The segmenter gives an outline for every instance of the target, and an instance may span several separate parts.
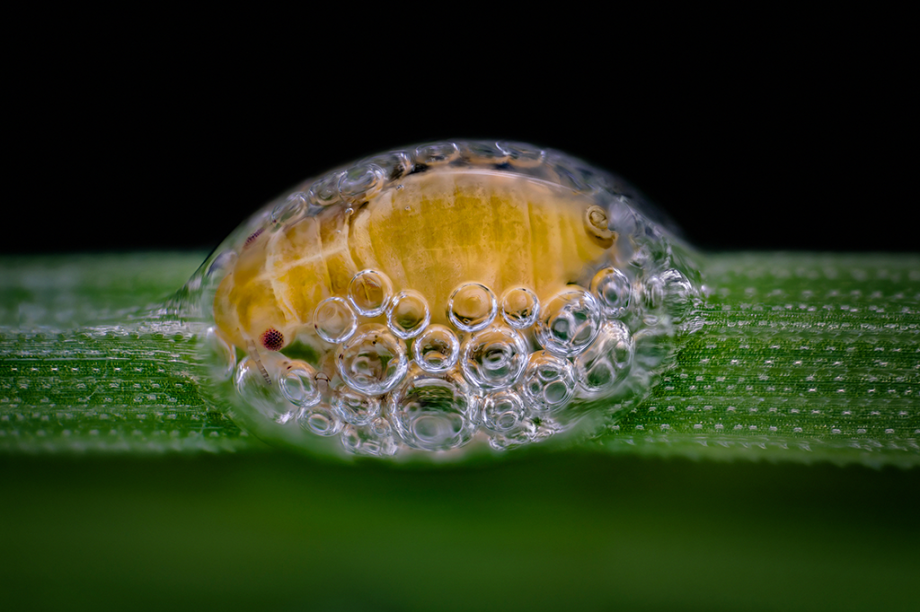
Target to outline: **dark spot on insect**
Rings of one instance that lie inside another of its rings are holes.
[[[495,163],[494,168],[498,170],[508,170],[512,169],[510,163],[504,162],[506,163],[496,164]]]
[[[272,328],[270,328],[264,332],[261,337],[261,343],[267,350],[274,351],[280,350],[284,344],[284,338],[282,333]]]
[[[264,228],[260,228],[257,230],[247,238],[244,244],[244,248],[248,247],[264,232]]]
[[[413,167],[408,174],[410,175],[424,172],[429,170],[429,166],[425,164],[421,164],[417,163]]]

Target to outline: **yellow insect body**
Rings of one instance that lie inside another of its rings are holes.
[[[383,272],[391,279],[395,290],[414,289],[429,301],[432,323],[447,323],[447,299],[455,288],[466,281],[484,284],[499,296],[506,290],[524,286],[534,291],[542,302],[570,283],[590,284],[590,274],[602,264],[610,263],[612,240],[603,235],[607,218],[588,220],[593,203],[591,199],[556,185],[509,173],[465,169],[456,171],[425,172],[408,176],[369,200],[352,206],[332,206],[274,231],[262,232],[244,247],[235,266],[219,286],[214,307],[216,321],[222,331],[242,349],[255,345],[266,330],[277,329],[287,342],[299,333],[309,333],[315,308],[325,297],[344,296],[354,274],[366,268]]]

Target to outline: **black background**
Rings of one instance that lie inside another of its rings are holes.
[[[883,33],[870,41],[846,34],[791,27],[753,36],[743,31],[700,45],[697,39],[662,40],[629,50],[615,39],[596,39],[589,49],[562,40],[555,44],[487,48],[355,47],[356,55],[316,42],[295,52],[259,60],[243,42],[215,48],[189,38],[173,43],[168,36],[74,37],[16,63],[10,82],[6,145],[8,152],[5,238],[0,253],[212,248],[255,208],[308,177],[345,162],[386,149],[442,138],[492,138],[522,140],[563,150],[624,176],[675,218],[691,242],[710,250],[916,251],[915,76],[906,41]]]

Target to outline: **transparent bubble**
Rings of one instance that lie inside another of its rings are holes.
[[[335,391],[331,399],[331,405],[336,415],[346,422],[355,425],[366,425],[380,414],[381,403],[378,398],[368,396],[345,387]]]
[[[340,178],[343,173],[339,172],[332,172],[318,180],[312,185],[308,195],[311,203],[323,207],[333,205],[341,201],[338,189],[338,183]]]
[[[391,426],[386,419],[379,417],[368,424],[363,426],[349,425],[345,426],[341,438],[344,448],[348,451],[357,455],[379,457],[395,455],[398,450],[398,445]]]
[[[520,387],[529,406],[535,410],[555,412],[565,407],[574,397],[576,385],[575,370],[570,362],[547,351],[537,351],[530,355],[521,383]]]
[[[387,322],[390,329],[395,335],[403,339],[409,339],[421,334],[430,321],[430,312],[428,304],[424,297],[419,292],[412,290],[407,290],[399,293],[392,300],[387,312]]]
[[[512,165],[521,168],[531,168],[539,166],[543,163],[545,156],[545,152],[541,149],[530,144],[515,142],[506,142],[502,141],[497,143],[500,149],[508,155],[509,161]]]
[[[282,394],[292,403],[303,408],[313,406],[321,401],[321,392],[316,381],[316,370],[309,364],[300,360],[291,360],[281,375],[279,382]]]
[[[468,332],[473,332],[484,329],[492,323],[496,317],[498,306],[496,298],[492,290],[480,283],[470,282],[461,285],[453,291],[448,300],[448,316],[450,320],[458,329]]]
[[[460,343],[456,335],[446,326],[436,324],[428,326],[414,342],[414,351],[415,361],[419,368],[430,373],[438,373],[448,371],[458,363],[460,348]]]
[[[502,390],[485,395],[482,400],[481,418],[483,426],[490,434],[489,445],[498,450],[504,450],[525,444],[531,441],[536,429],[534,423],[528,416],[528,412],[520,395],[511,390]]]
[[[431,166],[449,163],[459,158],[460,154],[457,144],[449,143],[436,143],[424,145],[417,147],[415,157],[417,163]]]
[[[355,275],[350,282],[348,289],[348,297],[350,302],[361,315],[368,317],[374,317],[384,313],[392,296],[392,286],[388,277],[381,272],[374,270],[362,270]]]
[[[277,378],[276,364],[269,362],[267,368],[265,363],[261,363],[251,356],[247,356],[239,362],[237,366],[234,381],[237,392],[242,400],[265,417],[279,424],[284,424],[294,417],[297,411],[278,391]],[[262,360],[268,361],[273,358],[267,354]]]
[[[359,164],[375,165],[383,170],[386,177],[391,180],[395,180],[409,173],[412,167],[412,163],[407,154],[402,151],[394,151],[378,155],[362,160]]]
[[[477,388],[487,390],[510,387],[517,381],[527,362],[528,346],[519,333],[507,327],[496,325],[475,333],[464,342],[461,348],[460,363],[464,377]]]
[[[355,390],[371,395],[381,395],[393,389],[405,375],[408,363],[405,348],[401,340],[395,337],[387,328],[377,324],[366,324],[359,327],[353,336],[343,345],[339,347],[336,356],[336,367],[339,374],[346,383]]]
[[[333,436],[340,432],[344,424],[336,415],[331,407],[327,403],[322,403],[318,405],[301,411],[297,418],[299,425],[305,430],[321,436],[328,437]]]
[[[661,277],[657,275],[653,275],[647,279],[641,286],[642,292],[643,302],[646,308],[650,310],[654,310],[660,307],[664,300],[665,286]]]
[[[476,430],[474,415],[479,403],[466,381],[454,371],[441,374],[430,374],[414,366],[404,384],[391,394],[388,406],[389,414],[402,440],[411,447],[431,451],[447,450],[461,446],[469,442]]]
[[[210,369],[211,375],[220,380],[228,380],[232,374],[233,370],[236,365],[236,353],[234,348],[227,343],[215,327],[209,327],[204,334],[204,347],[205,353],[204,358]]]
[[[573,356],[585,350],[597,335],[601,321],[600,309],[595,298],[581,287],[568,287],[543,304],[542,311],[537,326],[537,339],[545,349],[564,357]]]
[[[600,270],[592,279],[591,290],[597,300],[603,314],[608,318],[620,318],[626,315],[631,301],[632,288],[628,277],[617,269],[612,267]]]
[[[275,206],[271,214],[272,220],[276,222],[284,222],[301,215],[306,211],[309,205],[308,194],[301,192],[296,192],[287,197],[284,201]]]
[[[592,346],[575,359],[575,365],[579,385],[587,397],[597,397],[609,394],[626,375],[633,357],[633,346],[629,331],[623,323],[614,320],[605,322]]]
[[[471,142],[460,145],[462,156],[466,159],[474,163],[481,163],[502,164],[507,162],[508,156],[496,143],[490,142]]]
[[[696,295],[696,291],[688,278],[680,271],[672,268],[664,271],[660,274],[663,292],[663,305],[673,318],[681,318],[686,315],[692,305],[693,299]]]
[[[339,193],[343,199],[349,202],[359,202],[370,198],[377,194],[384,184],[385,178],[383,169],[373,164],[362,164],[350,168],[340,176],[337,186]]]
[[[540,306],[538,298],[534,292],[526,288],[517,288],[506,291],[502,298],[501,304],[502,316],[509,325],[517,329],[524,329],[534,324],[539,315]]]
[[[357,318],[348,301],[339,297],[331,297],[320,302],[314,313],[314,328],[319,336],[325,341],[335,344],[342,343],[352,336],[357,326]]]

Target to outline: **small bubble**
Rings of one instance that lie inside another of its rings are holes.
[[[457,364],[459,356],[460,346],[459,340],[453,332],[445,326],[436,324],[428,326],[414,342],[415,363],[423,370],[430,373],[440,373],[451,369]]]
[[[382,169],[389,180],[395,180],[407,174],[412,169],[412,163],[407,154],[402,151],[393,151],[361,160],[358,164],[369,165],[374,165]]]
[[[539,166],[543,163],[545,156],[545,152],[541,149],[525,143],[513,142],[506,142],[502,141],[497,143],[498,147],[507,155],[511,164],[516,167],[523,168],[531,168]]]
[[[451,322],[462,331],[473,332],[486,328],[496,317],[498,306],[494,293],[487,286],[473,282],[468,282],[457,287],[452,293],[448,300],[448,316]]]
[[[342,198],[347,201],[356,202],[367,200],[380,191],[384,183],[384,171],[379,167],[373,164],[362,164],[351,168],[342,174],[338,181],[338,190]]]
[[[600,312],[596,299],[581,287],[570,287],[557,294],[543,306],[542,313],[537,326],[537,339],[544,348],[558,355],[566,357],[573,356],[585,350],[593,341],[599,331],[601,319]]]
[[[401,438],[410,447],[432,451],[447,450],[461,446],[469,442],[476,430],[473,416],[478,404],[467,383],[455,371],[437,375],[427,373],[414,366],[405,382],[391,396],[388,406],[389,413]]]
[[[298,422],[303,429],[324,437],[334,436],[342,429],[343,423],[335,414],[332,409],[328,404],[323,403],[308,409],[301,411],[297,418]]]
[[[464,342],[461,349],[460,363],[463,374],[469,382],[479,389],[498,389],[512,386],[518,379],[526,364],[528,348],[520,334],[509,328],[497,325],[475,333]]]
[[[597,273],[591,281],[591,290],[596,298],[605,317],[614,319],[623,317],[627,312],[630,303],[632,290],[630,281],[623,273],[615,268],[605,268]]]
[[[355,425],[365,425],[369,423],[379,415],[381,406],[380,400],[375,397],[370,397],[352,390],[346,387],[338,390],[332,397],[331,405],[336,415],[346,422]]]
[[[215,327],[209,327],[206,331],[203,344],[205,353],[204,359],[211,369],[211,374],[220,380],[228,380],[232,374],[234,368],[236,364],[236,353],[232,346],[222,337]]]
[[[290,420],[297,412],[287,401],[283,399],[277,391],[277,385],[267,383],[262,373],[263,367],[271,379],[277,379],[277,373],[276,364],[271,356],[261,355],[263,361],[262,368],[253,356],[248,356],[241,360],[237,367],[234,381],[237,392],[246,403],[266,417],[278,423],[283,424]]]
[[[511,326],[517,329],[524,329],[531,326],[538,319],[540,307],[538,298],[534,292],[526,288],[517,288],[506,291],[502,298],[501,306],[503,319]]]
[[[498,450],[505,450],[531,442],[536,432],[536,427],[533,421],[527,417],[527,411],[521,398],[517,393],[511,390],[503,390],[488,394],[483,398],[481,416],[483,425],[490,433],[489,445]]]
[[[336,366],[339,374],[348,385],[358,391],[371,395],[381,395],[393,389],[405,375],[408,363],[403,343],[386,328],[377,324],[366,324],[359,327],[355,333],[344,345],[340,346],[336,356]]]
[[[507,162],[508,156],[496,143],[488,142],[470,142],[461,145],[461,153],[464,158],[474,163],[479,163],[502,164]]]
[[[340,178],[343,173],[339,172],[332,172],[315,182],[312,186],[309,192],[309,198],[312,203],[319,206],[330,206],[340,202],[340,197],[338,189],[338,183]]]
[[[557,411],[563,408],[573,399],[576,384],[574,368],[568,360],[554,355],[546,351],[538,351],[531,354],[520,385],[524,395],[533,409],[543,411]]]
[[[276,222],[283,222],[295,217],[298,217],[306,211],[308,207],[308,194],[301,192],[297,192],[287,197],[284,201],[275,206],[271,213],[271,219]]]
[[[605,322],[593,344],[576,358],[575,363],[579,384],[589,397],[595,397],[607,394],[615,388],[618,382],[624,378],[633,357],[633,344],[627,327],[618,320]]]
[[[407,290],[401,292],[394,297],[387,311],[387,320],[388,326],[395,335],[403,339],[409,339],[421,334],[430,321],[430,312],[428,304],[424,297],[419,292],[412,290]]]
[[[449,163],[459,158],[460,154],[457,144],[449,143],[435,143],[420,146],[416,148],[415,159],[417,163],[429,166],[444,164]]]
[[[381,272],[373,270],[362,270],[353,277],[348,288],[348,298],[358,312],[365,317],[374,317],[384,313],[392,296],[392,286],[388,277]]]
[[[314,327],[317,333],[323,340],[335,344],[342,343],[352,336],[357,326],[357,318],[352,308],[345,299],[337,297],[331,297],[322,301],[316,308],[314,315]]]
[[[369,424],[364,426],[347,425],[343,430],[341,438],[344,448],[348,451],[357,455],[379,457],[395,455],[398,450],[398,445],[393,433],[392,428],[386,419],[378,417]]]
[[[313,406],[321,401],[321,393],[316,381],[316,370],[306,362],[299,360],[292,360],[280,378],[280,386],[282,394],[292,403],[303,408]]]

